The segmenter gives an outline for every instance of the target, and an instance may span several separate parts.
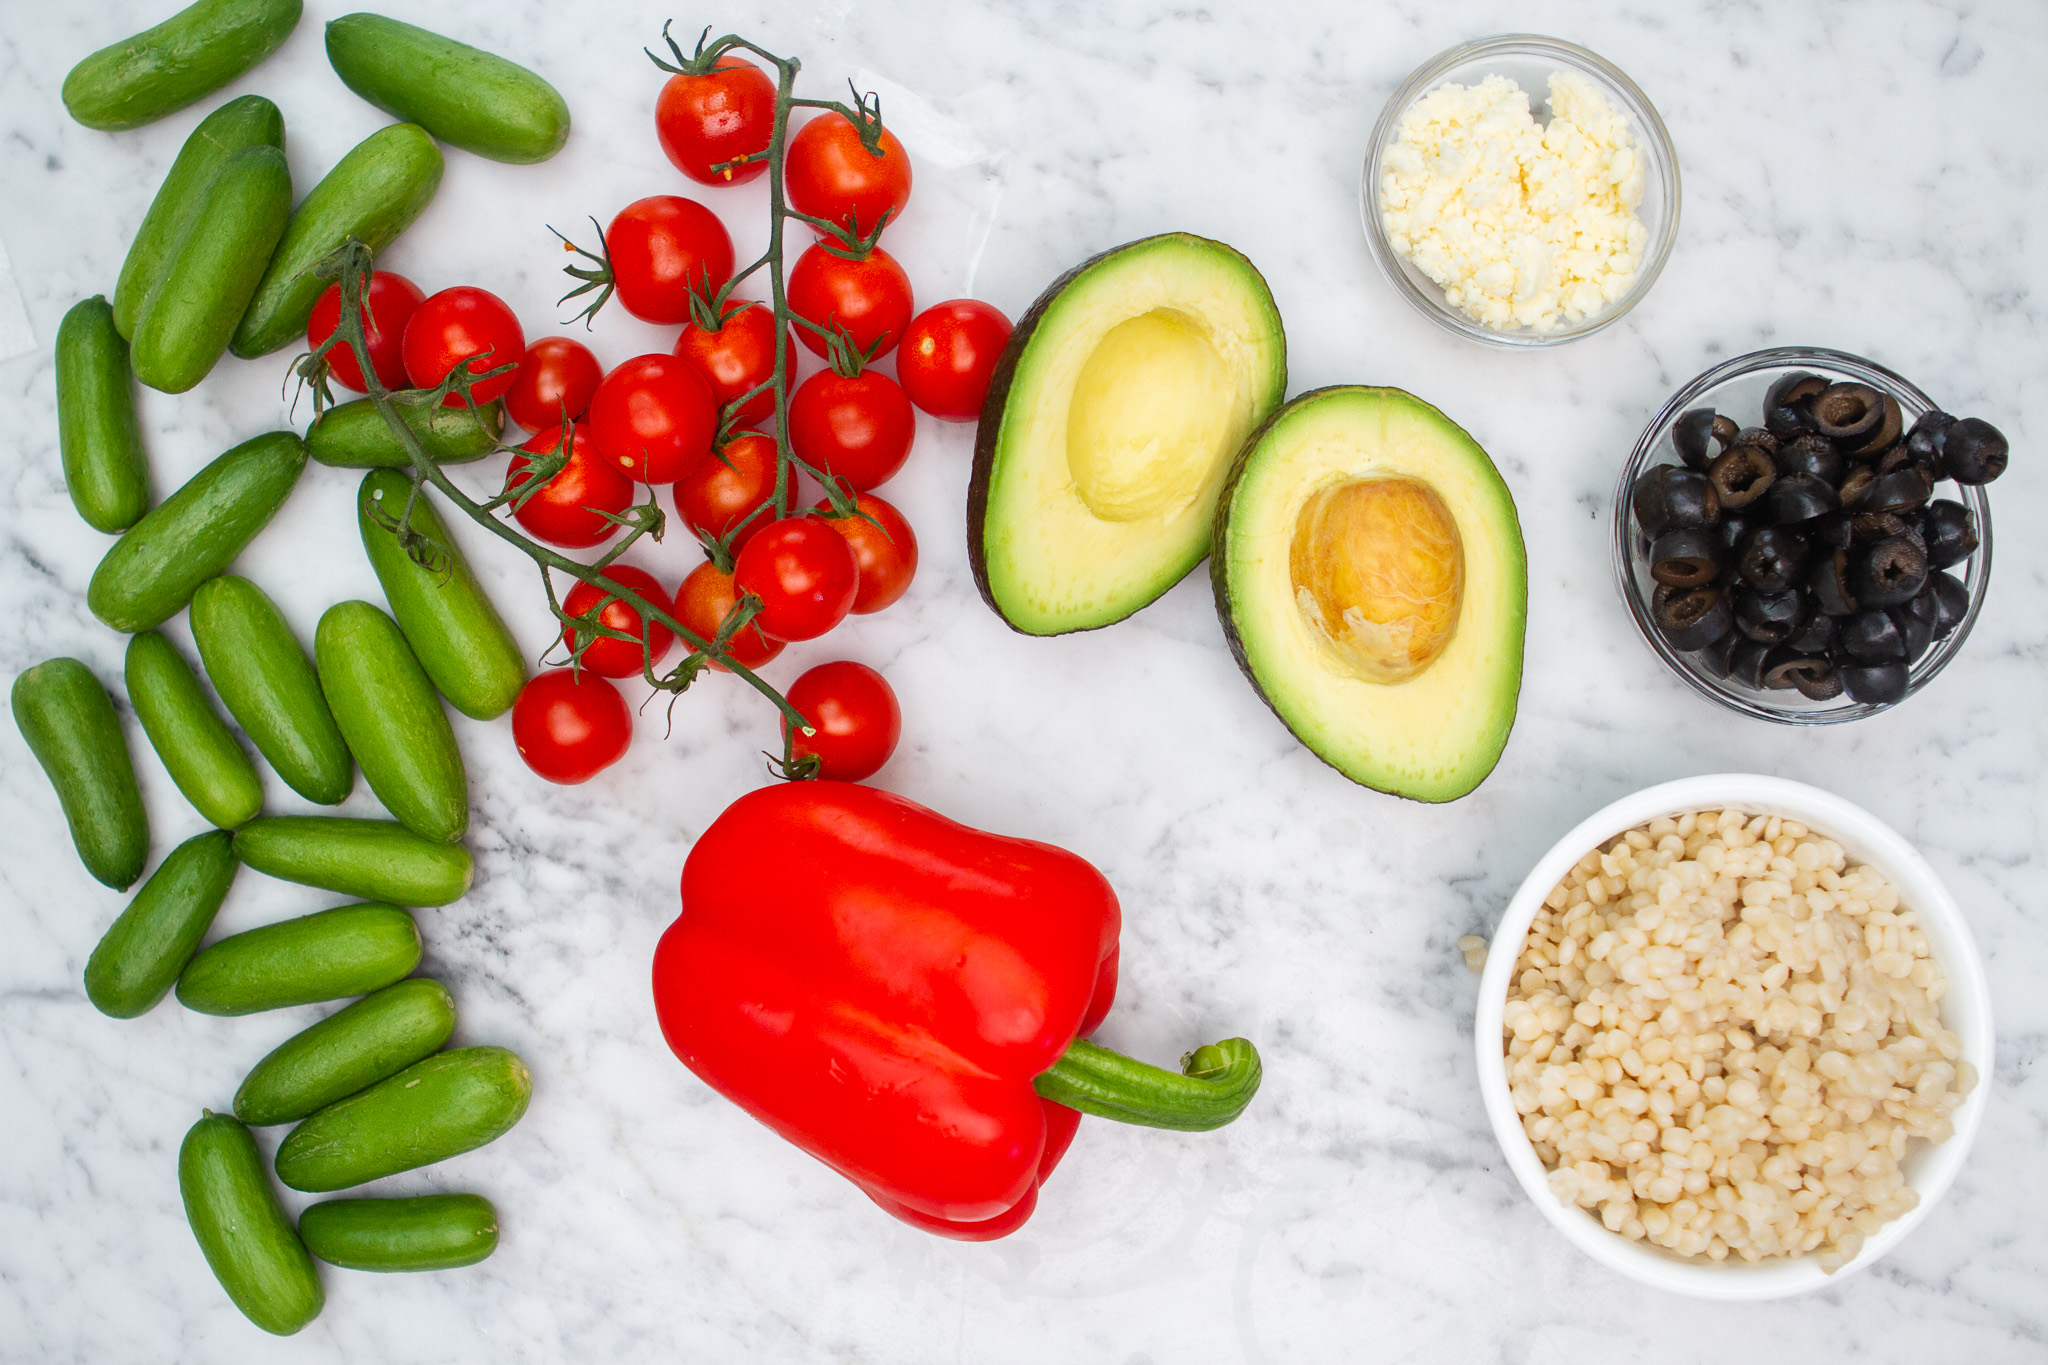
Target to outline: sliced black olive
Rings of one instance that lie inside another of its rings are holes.
[[[1930,566],[1936,569],[1945,568],[1968,558],[1978,548],[1979,542],[1971,511],[1959,502],[1943,499],[1931,502],[1926,508],[1922,526]]]
[[[1845,458],[1830,442],[1814,433],[1805,433],[1781,442],[1774,456],[1774,462],[1779,475],[1804,474],[1813,476],[1832,486],[1838,486],[1842,481],[1847,467]]]
[[[1823,548],[1845,548],[1852,542],[1852,515],[1845,511],[1837,511],[1817,518],[1799,527],[1799,531],[1816,550]]]
[[[1733,629],[1733,618],[1727,592],[1718,586],[1687,589],[1659,588],[1653,599],[1653,617],[1659,629],[1674,648],[1687,651],[1700,649],[1730,634]]]
[[[1855,701],[1872,704],[1885,705],[1899,701],[1906,695],[1909,679],[1908,666],[1901,661],[1872,664],[1845,664],[1837,670],[1847,694]]]
[[[1638,524],[1648,534],[1654,536],[1671,529],[1714,525],[1721,517],[1718,496],[1705,475],[1676,465],[1659,465],[1648,470],[1638,478],[1631,492],[1631,505]]]
[[[1883,414],[1877,430],[1865,443],[1850,450],[1849,454],[1852,459],[1871,459],[1888,450],[1899,442],[1903,428],[1903,413],[1896,399],[1886,393],[1883,397]]]
[[[1837,646],[1839,637],[1837,618],[1817,611],[1810,618],[1803,629],[1786,641],[1786,647],[1798,653],[1809,655],[1823,655]]]
[[[1812,419],[1809,406],[1802,402],[1766,408],[1764,420],[1766,429],[1783,438],[1812,431]]]
[[[1729,653],[1727,677],[1755,691],[1763,688],[1763,674],[1772,646],[1746,637],[1739,637]]]
[[[1703,407],[1687,411],[1675,421],[1672,431],[1673,445],[1684,464],[1691,469],[1705,471],[1715,451],[1710,444],[1711,431],[1716,415],[1713,409]]]
[[[1888,610],[1904,641],[1904,660],[1909,663],[1916,661],[1926,652],[1934,638],[1932,617],[1928,608],[1920,607],[1922,602],[1931,602],[1923,590],[1922,594],[1899,606]]]
[[[1651,552],[1651,576],[1658,583],[1677,588],[1694,588],[1712,583],[1719,573],[1726,554],[1718,538],[1710,529],[1684,528],[1665,532],[1654,542]]]
[[[1881,662],[1906,658],[1906,637],[1887,611],[1872,609],[1858,612],[1840,619],[1838,629],[1840,647],[1861,662]]]
[[[1936,639],[1944,638],[1960,625],[1967,614],[1969,605],[1968,591],[1961,580],[1946,572],[1934,572],[1922,594],[1932,596],[1934,608],[1930,615]]]
[[[1746,643],[1746,638],[1731,629],[1719,639],[1708,644],[1697,652],[1702,666],[1712,675],[1724,678],[1729,675],[1729,664],[1732,651],[1741,643]]]
[[[1780,445],[1778,437],[1766,428],[1746,428],[1738,432],[1732,444],[1739,445],[1753,445],[1765,450],[1767,454],[1775,455]]]
[[[1733,419],[1723,415],[1718,415],[1714,418],[1711,428],[1711,434],[1720,449],[1724,449],[1733,444],[1739,429]]]
[[[1907,467],[1879,474],[1871,484],[1867,495],[1858,505],[1858,513],[1900,513],[1914,511],[1926,503],[1931,492],[1929,482],[1918,469]]]
[[[1729,448],[1716,458],[1709,467],[1708,476],[1713,483],[1723,510],[1733,510],[1748,506],[1766,493],[1775,478],[1775,468],[1770,456],[1757,447],[1736,445]]]
[[[1947,431],[1942,452],[1943,465],[1949,476],[1961,484],[1979,485],[1994,481],[2007,467],[2009,449],[2007,439],[1994,427],[1978,418],[1963,418],[1955,422]]]
[[[1743,541],[1736,561],[1741,580],[1758,593],[1775,594],[1786,592],[1799,582],[1806,566],[1808,553],[1804,538],[1794,530],[1779,526],[1763,526],[1751,532]]]
[[[1818,557],[1809,569],[1806,586],[1813,595],[1820,610],[1828,615],[1841,616],[1858,610],[1859,604],[1850,588],[1849,551],[1837,549],[1831,554]]]
[[[1745,587],[1735,590],[1734,615],[1736,628],[1750,639],[1773,645],[1783,643],[1802,630],[1813,611],[1812,599],[1803,591],[1796,589],[1769,595],[1757,593]]]
[[[1858,508],[1866,497],[1877,476],[1874,470],[1868,465],[1859,465],[1849,471],[1838,487],[1838,494],[1842,506],[1846,508]]]
[[[1848,563],[1848,585],[1858,603],[1866,607],[1884,607],[1902,603],[1918,593],[1926,583],[1928,562],[1925,549],[1912,537],[1900,534],[1850,551]]]
[[[1830,385],[1812,400],[1812,411],[1816,429],[1846,451],[1861,446],[1879,432],[1885,417],[1884,395],[1868,385],[1852,382],[1841,382]]]
[[[1839,497],[1835,489],[1814,475],[1800,473],[1780,476],[1773,481],[1766,496],[1766,508],[1772,520],[1781,525],[1803,522],[1839,509]]]
[[[1766,660],[1762,681],[1766,689],[1797,688],[1803,695],[1812,700],[1826,700],[1840,694],[1841,685],[1833,667],[1826,658],[1802,655],[1781,646],[1771,651]]]
[[[1917,525],[1906,515],[1896,513],[1859,511],[1851,516],[1851,544],[1862,544],[1902,536],[1921,541],[1921,533]]]
[[[1786,405],[1807,402],[1820,393],[1829,385],[1821,376],[1799,371],[1790,371],[1773,381],[1766,393],[1764,404],[1766,410]]]
[[[1957,419],[1940,409],[1931,409],[1916,420],[1904,443],[1916,457],[1927,456],[1939,463],[1943,450],[1947,432]]]

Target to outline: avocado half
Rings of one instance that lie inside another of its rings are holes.
[[[1217,499],[1242,441],[1281,403],[1287,381],[1281,320],[1263,277],[1242,254],[1223,244],[1180,232],[1138,240],[1089,259],[1053,283],[1018,323],[1000,359],[980,418],[967,513],[970,562],[982,598],[1016,631],[1042,636],[1098,628],[1126,618],[1164,593],[1209,552]]]
[[[1270,708],[1318,757],[1363,786],[1422,801],[1444,802],[1470,793],[1497,764],[1515,719],[1522,668],[1527,602],[1526,552],[1512,495],[1482,447],[1438,409],[1397,388],[1342,386],[1305,393],[1274,414],[1240,451],[1219,503],[1211,575],[1219,615],[1236,660]]]

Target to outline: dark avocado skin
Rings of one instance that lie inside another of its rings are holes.
[[[1131,241],[1091,256],[1055,279],[1039,296],[1015,326],[995,367],[978,422],[966,509],[967,546],[971,571],[978,591],[989,608],[1013,630],[1038,639],[1102,628],[1094,626],[1044,633],[1023,630],[1010,621],[995,600],[989,582],[983,537],[997,441],[1018,363],[1046,313],[1068,287],[1083,274],[1127,251],[1165,238],[1180,237],[1209,241],[1187,233],[1163,233]],[[1234,463],[1225,493],[1235,482],[1242,460],[1241,452]],[[1263,275],[1245,258],[1244,267],[1265,284]],[[1114,621],[1101,623],[1111,626],[1142,609],[1142,605]]]

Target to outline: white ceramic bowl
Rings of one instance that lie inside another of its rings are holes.
[[[1570,831],[1535,865],[1515,895],[1492,939],[1475,1022],[1475,1051],[1484,1106],[1511,1169],[1538,1210],[1578,1248],[1612,1270],[1653,1287],[1704,1299],[1757,1300],[1797,1295],[1835,1284],[1878,1261],[1908,1235],[1942,1196],[1965,1160],[1989,1100],[1995,1039],[1982,962],[1960,909],[1925,861],[1903,837],[1862,809],[1835,795],[1795,782],[1761,775],[1719,774],[1678,780],[1645,789],[1603,808]],[[1978,1082],[1953,1115],[1954,1135],[1939,1146],[1916,1142],[1902,1168],[1920,1198],[1916,1207],[1866,1239],[1860,1254],[1829,1276],[1813,1257],[1752,1263],[1684,1258],[1609,1231],[1588,1211],[1561,1202],[1548,1187],[1547,1172],[1527,1138],[1509,1093],[1502,1026],[1506,993],[1528,929],[1545,897],[1586,852],[1653,818],[1727,807],[1797,820],[1841,844],[1851,859],[1877,868],[1899,889],[1902,903],[1915,909],[1951,989],[1941,1004],[1944,1023],[1961,1038],[1964,1058],[1977,1069]]]

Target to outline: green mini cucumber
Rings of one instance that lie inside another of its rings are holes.
[[[333,891],[411,907],[441,906],[459,899],[468,890],[474,872],[472,856],[463,845],[426,840],[394,821],[311,816],[271,816],[250,821],[235,832],[235,852],[244,864],[267,875]]]
[[[125,659],[125,680],[130,701],[151,744],[181,792],[206,819],[221,829],[230,830],[258,814],[264,795],[256,767],[208,700],[194,672],[170,641],[155,631],[144,631],[131,638]]]
[[[293,213],[233,337],[231,348],[238,357],[254,358],[303,338],[313,305],[329,283],[313,273],[313,267],[353,236],[378,253],[422,213],[438,188],[444,168],[442,154],[424,128],[404,122],[378,130],[345,155],[305,197]]]
[[[206,191],[205,200],[142,307],[131,339],[130,362],[137,378],[154,389],[174,393],[188,391],[209,373],[227,348],[291,214],[291,181],[283,151],[272,146],[253,146],[230,156]]]
[[[456,1019],[453,998],[441,983],[427,978],[408,978],[369,994],[285,1041],[253,1067],[234,1097],[234,1112],[244,1122],[257,1127],[294,1122],[392,1075],[439,1050],[452,1034]]]
[[[87,601],[96,618],[125,634],[156,627],[185,607],[199,584],[223,572],[273,517],[293,489],[305,464],[305,447],[295,432],[279,431],[254,438],[223,453],[137,522],[111,547],[96,568],[88,586]]]
[[[16,679],[11,691],[11,709],[18,728],[55,788],[80,858],[93,878],[117,890],[131,885],[142,873],[149,846],[148,825],[126,740],[108,693],[85,664],[70,658],[55,658],[29,668]]]
[[[281,1336],[293,1334],[315,1319],[325,1302],[317,1268],[277,1196],[252,1136],[243,1123],[205,1110],[202,1118],[189,1130],[181,1146],[178,1164],[180,1190],[189,1224],[212,1271],[237,1308],[262,1330]]]
[[[309,1251],[323,1261],[348,1269],[381,1272],[403,1272],[451,1269],[478,1263],[493,1253],[499,1239],[496,1208],[481,1196],[463,1193],[392,1199],[346,1199],[326,1201],[310,1206],[301,1214],[299,1231]]]
[[[71,307],[60,324],[54,349],[60,455],[66,488],[79,515],[96,530],[109,533],[123,531],[141,518],[148,508],[148,467],[136,409],[126,343],[114,326],[113,310],[104,297],[96,296]]]
[[[191,599],[191,625],[203,665],[227,709],[279,776],[300,795],[319,804],[336,804],[348,796],[355,782],[351,755],[326,700],[315,669],[281,612],[259,586],[244,578],[224,574],[201,585]]]
[[[418,27],[376,14],[354,13],[328,22],[325,35],[328,59],[344,84],[377,108],[420,125],[440,140],[501,163],[528,164],[546,160],[560,150],[570,131],[570,113],[560,93],[535,73],[508,60]]]
[[[359,1093],[315,1113],[292,1130],[278,1148],[274,1164],[279,1178],[292,1189],[310,1192],[339,1190],[443,1160],[488,1144],[512,1128],[528,1107],[532,1084],[529,1069],[517,1055],[501,1047],[481,1046],[440,1052]]]
[[[226,831],[212,830],[185,841],[170,853],[103,936],[88,959],[83,978],[88,1000],[102,1013],[115,1018],[134,1018],[151,1010],[168,994],[198,947],[231,886],[238,866]]]
[[[366,475],[359,491],[358,516],[362,542],[395,617],[428,675],[451,705],[472,719],[493,720],[511,706],[527,678],[525,657],[424,491],[413,506],[409,524],[438,548],[428,567],[416,562],[398,542],[396,524],[412,485],[408,475],[393,469],[375,469]]]
[[[344,468],[411,467],[411,457],[380,414],[373,400],[366,397],[338,405],[325,412],[309,427],[305,438],[310,457],[320,464]],[[401,419],[418,439],[426,456],[438,465],[466,463],[493,452],[504,427],[502,404],[495,400],[474,411],[466,405],[422,407],[405,403],[395,404]]]
[[[201,950],[185,967],[176,984],[177,999],[187,1008],[209,1015],[239,1015],[366,994],[405,978],[419,963],[423,943],[416,923],[407,911],[394,905],[366,903],[339,907],[233,934]]]
[[[221,105],[198,124],[174,160],[132,241],[120,272],[112,300],[113,322],[121,337],[131,338],[144,302],[160,281],[171,256],[190,231],[191,224],[206,201],[206,193],[222,166],[234,154],[252,146],[284,147],[284,123],[276,104],[259,95],[244,95]]]
[[[292,32],[302,13],[302,0],[198,0],[160,24],[89,55],[72,68],[62,84],[61,97],[72,117],[85,126],[110,131],[139,127],[188,106],[235,80],[277,49]]]
[[[315,634],[315,660],[320,682],[340,731],[379,802],[407,828],[425,838],[447,843],[462,836],[469,822],[468,788],[464,763],[440,698],[396,623],[375,605],[360,601],[344,601],[324,612]]]

